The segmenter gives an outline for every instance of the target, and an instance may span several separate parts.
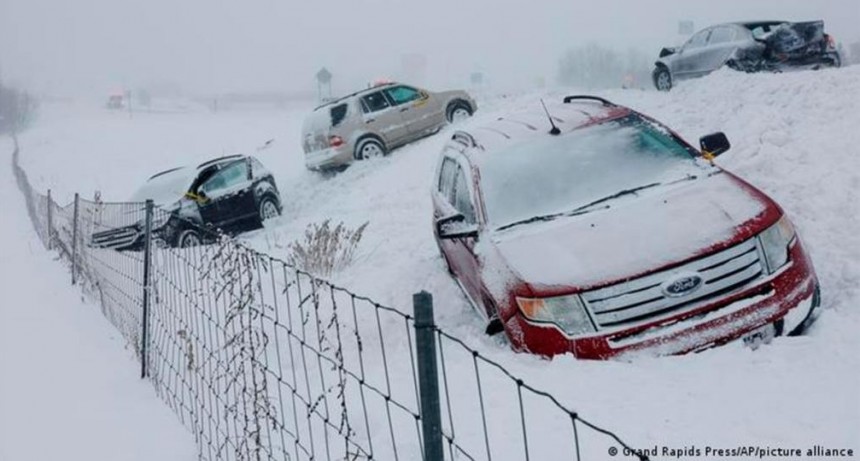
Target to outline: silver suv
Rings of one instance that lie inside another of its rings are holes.
[[[431,92],[404,84],[388,83],[357,92],[318,107],[305,120],[302,132],[302,139],[306,166],[314,171],[342,167],[354,161],[386,155],[392,149],[437,132],[445,125],[471,116],[478,109],[475,101],[464,91]]]

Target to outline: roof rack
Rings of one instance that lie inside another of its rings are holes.
[[[176,171],[181,169],[184,167],[176,167],[166,170],[162,171],[151,176],[148,180],[151,180],[157,177]]]
[[[452,140],[468,147],[476,147],[478,146],[473,136],[467,132],[461,131],[456,131],[452,136]]]
[[[232,155],[228,155],[216,158],[202,163],[197,167],[198,169],[224,161],[233,159],[241,158],[245,156],[241,154],[234,154]]]
[[[570,95],[563,98],[563,103],[567,104],[575,100],[588,100],[600,102],[606,106],[617,106],[616,104],[603,98],[597,96],[585,95]]]
[[[397,82],[389,82],[374,86],[373,86],[356,91],[346,95],[335,98],[329,101],[323,103],[314,108],[313,111],[319,110],[320,109],[331,105],[335,105],[341,103],[347,99],[353,97],[357,96],[363,93],[389,86],[397,84]]]

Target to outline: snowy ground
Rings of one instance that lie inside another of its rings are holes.
[[[0,144],[0,200],[4,214],[0,224],[0,291],[2,298],[0,305],[0,461],[87,460],[196,460],[196,450],[192,440],[175,417],[156,395],[150,383],[139,379],[139,369],[121,337],[97,309],[81,300],[80,291],[70,285],[69,275],[64,266],[53,260],[34,234],[21,196],[11,172],[12,141],[2,137]]]
[[[111,113],[94,107],[44,106],[41,121],[22,137],[23,163],[36,187],[52,188],[61,204],[76,190],[87,198],[97,189],[106,200],[124,200],[149,175],[172,166],[195,163],[215,155],[237,151],[251,152],[271,137],[277,141],[258,156],[274,172],[285,202],[285,216],[268,228],[243,237],[250,245],[283,258],[286,244],[300,237],[307,224],[330,218],[354,225],[369,221],[357,264],[333,277],[338,284],[409,312],[412,293],[424,289],[434,293],[439,324],[531,382],[548,390],[585,417],[613,429],[635,445],[711,446],[763,445],[805,448],[817,444],[860,449],[860,358],[855,351],[860,350],[860,246],[860,129],[860,66],[843,69],[773,75],[748,75],[725,71],[700,80],[682,83],[669,94],[632,90],[604,91],[601,95],[644,112],[668,124],[691,142],[712,131],[726,131],[734,147],[717,162],[753,183],[782,204],[805,240],[821,281],[826,312],[806,338],[782,338],[754,352],[735,344],[691,356],[608,363],[584,362],[566,356],[549,361],[511,352],[501,339],[484,337],[483,327],[444,268],[432,237],[430,190],[432,168],[449,130],[397,151],[385,158],[356,165],[328,180],[304,170],[299,146],[301,119],[310,106],[271,111],[156,113]],[[479,100],[481,109],[472,124],[498,115],[502,110],[538,104],[536,94]]]

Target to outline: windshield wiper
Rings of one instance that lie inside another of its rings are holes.
[[[570,211],[537,216],[518,221],[504,225],[495,230],[499,231],[507,229],[520,225],[543,221],[550,221],[562,217],[569,217],[584,214],[590,212],[593,206],[628,195],[636,195],[639,191],[661,185],[663,183],[657,182],[629,189],[622,190],[613,194],[591,202],[576,208]],[[600,209],[606,209],[610,207],[606,205]]]
[[[594,201],[579,207],[565,214],[570,215],[582,214],[586,210],[596,205],[628,195],[636,195],[639,191],[661,185],[663,183],[657,182],[629,189],[622,190],[613,194]]]

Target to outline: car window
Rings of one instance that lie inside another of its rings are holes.
[[[476,221],[475,213],[465,173],[458,165],[455,178],[453,194],[454,200],[453,206],[465,217],[465,221],[469,223],[475,223]]]
[[[251,157],[250,162],[251,160],[252,177],[257,178],[261,177],[269,173],[265,167],[258,159]]]
[[[242,184],[247,181],[248,170],[246,161],[242,160],[234,163],[226,167],[207,180],[204,184],[200,186],[199,191],[210,197],[217,195],[221,192]]]
[[[712,32],[708,41],[709,44],[718,44],[730,42],[734,39],[734,29],[727,27],[716,27]]]
[[[458,168],[457,162],[447,156],[443,161],[440,173],[438,188],[439,192],[453,205],[451,193],[453,189],[454,178]]]
[[[418,99],[422,96],[419,91],[413,88],[405,86],[396,86],[385,90],[385,91],[394,103],[394,105],[401,105]]]
[[[695,34],[687,43],[684,48],[697,48],[705,45],[711,32],[711,29],[706,29]]]
[[[331,123],[331,127],[336,127],[345,119],[348,114],[348,105],[345,103],[334,106],[330,109]]]
[[[370,113],[379,111],[390,107],[390,105],[384,94],[381,92],[376,92],[366,95],[361,98],[364,113]]]

